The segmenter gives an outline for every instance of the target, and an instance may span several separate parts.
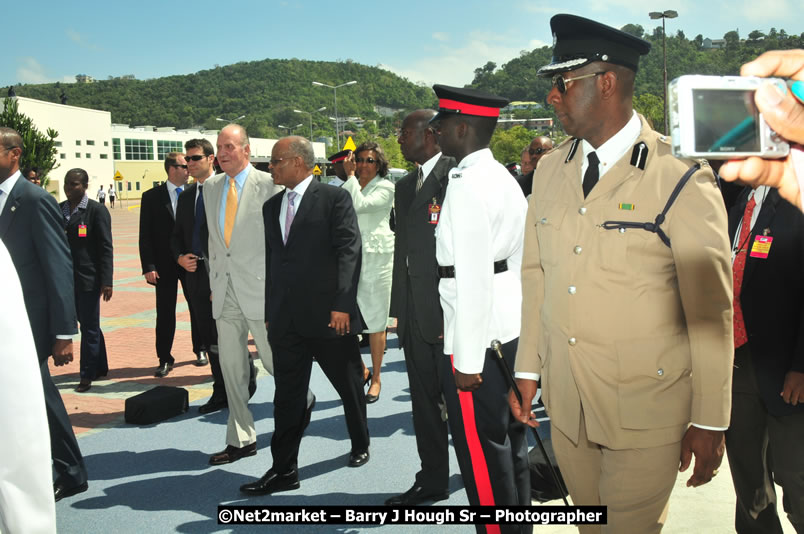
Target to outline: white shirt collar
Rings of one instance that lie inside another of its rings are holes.
[[[293,188],[288,188],[288,191],[292,191],[298,194],[298,198],[296,200],[296,204],[298,207],[298,202],[300,201],[313,179],[313,175],[311,174]]]
[[[441,157],[442,153],[439,152],[421,165],[422,171],[422,175],[426,181],[426,179],[432,171],[435,166]]]
[[[602,178],[604,174],[616,164],[634,145],[641,132],[641,122],[636,112],[634,111],[631,118],[622,129],[596,149],[586,140],[582,141],[584,161],[582,175],[588,165],[588,154],[595,151],[600,162],[599,167],[599,177]]]
[[[485,148],[469,154],[463,158],[457,166],[458,169],[462,169],[476,164],[484,159],[494,159],[492,152],[489,148]]]

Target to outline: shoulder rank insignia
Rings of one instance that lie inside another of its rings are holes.
[[[565,160],[565,163],[572,161],[577,151],[578,147],[580,143],[580,139],[576,138],[572,140],[569,150],[569,152]]]
[[[631,157],[630,164],[640,169],[640,170],[644,170],[646,161],[648,156],[648,148],[644,142],[641,141],[635,145],[632,151],[632,155]]]

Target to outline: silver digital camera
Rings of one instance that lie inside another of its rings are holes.
[[[755,106],[754,95],[757,88],[765,81],[785,83],[780,79],[754,77],[686,75],[675,79],[668,85],[668,105],[673,154],[680,157],[715,159],[737,159],[755,156],[766,158],[781,158],[789,154],[789,145],[769,127]]]

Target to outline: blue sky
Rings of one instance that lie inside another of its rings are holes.
[[[413,0],[378,1],[373,3],[311,0],[209,2],[205,0],[183,2],[121,1],[15,1],[5,6],[6,28],[7,53],[0,64],[0,87],[15,83],[73,82],[75,74],[88,74],[98,79],[132,73],[139,79],[191,73],[218,65],[269,58],[292,58],[316,60],[348,60],[383,67],[416,82],[460,85],[471,82],[473,70],[491,60],[501,65],[526,50],[552,43],[549,20],[554,14],[567,13],[585,16],[616,27],[635,22],[650,31],[658,25],[648,17],[648,11],[678,10],[680,17],[667,22],[668,35],[682,28],[689,39],[700,33],[715,39],[736,28],[744,38],[754,28],[766,32],[773,27],[795,35],[804,31],[803,17],[794,0],[689,0],[656,2],[649,0],[578,0],[574,2]],[[349,80],[327,80],[333,84]]]

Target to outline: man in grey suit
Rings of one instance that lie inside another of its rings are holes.
[[[48,366],[48,359],[52,355],[56,366],[65,365],[73,360],[72,336],[77,333],[72,260],[63,225],[63,217],[54,198],[43,189],[23,178],[19,170],[19,162],[23,152],[23,144],[20,135],[14,129],[0,127],[0,237],[7,248],[18,274],[38,357],[50,433],[51,453],[56,479],[54,483],[55,501],[87,490],[87,471],[67,413],[59,392],[52,380]],[[34,441],[45,436],[29,436]],[[5,368],[4,372],[13,373],[14,369]]]
[[[229,411],[226,441],[226,449],[210,457],[210,464],[219,465],[233,462],[256,453],[256,435],[253,418],[248,408],[249,354],[247,345],[249,331],[253,337],[263,365],[268,372],[273,374],[273,361],[264,322],[265,304],[265,243],[262,213],[263,204],[282,188],[275,185],[271,176],[250,166],[250,145],[246,129],[236,124],[230,124],[222,129],[217,140],[217,157],[223,172],[207,180],[202,188],[209,234],[209,275],[212,298],[212,313],[217,325],[220,363],[226,387]],[[308,393],[308,409],[313,404],[312,395]]]
[[[229,411],[225,450],[210,456],[210,464],[217,465],[234,462],[244,457],[256,454],[256,435],[253,418],[248,408],[249,349],[247,345],[249,331],[253,337],[263,365],[269,373],[273,373],[272,355],[263,321],[264,310],[265,272],[264,234],[261,213],[263,203],[280,190],[269,175],[250,166],[250,143],[245,129],[232,123],[221,130],[217,140],[218,162],[224,172],[206,180],[203,192],[209,235],[209,275],[212,298],[212,313],[217,325],[221,368],[226,386]]]
[[[442,155],[429,120],[437,113],[432,110],[416,110],[404,119],[398,140],[403,156],[409,161],[419,164],[418,168],[397,182],[395,195],[396,221],[392,295],[390,315],[398,318],[398,335],[404,352],[410,385],[413,421],[421,467],[414,484],[409,490],[386,500],[387,505],[414,505],[429,501],[439,501],[448,498],[449,463],[447,425],[444,415],[438,363],[443,356],[443,315],[438,297],[438,280],[434,235],[448,182],[448,171],[455,166],[455,159]]]

